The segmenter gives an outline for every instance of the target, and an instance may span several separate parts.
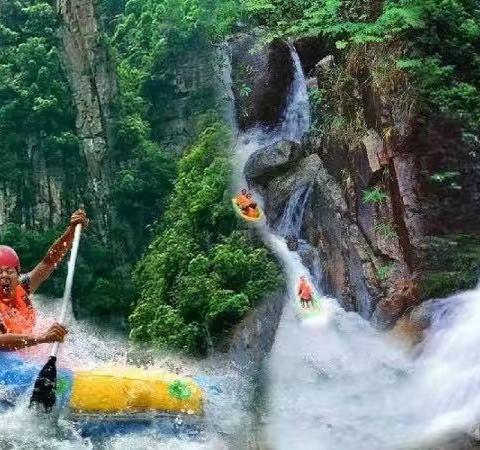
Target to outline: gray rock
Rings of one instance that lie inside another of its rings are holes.
[[[245,166],[244,173],[249,182],[262,182],[261,178],[274,178],[278,173],[283,172],[291,165],[301,157],[301,146],[296,143],[288,141],[282,141],[263,149],[259,150],[251,155]]]
[[[365,147],[366,152],[370,168],[373,173],[381,169],[380,161],[379,156],[383,151],[383,140],[381,136],[373,129],[368,129],[366,136],[362,140]]]
[[[110,177],[113,170],[110,160],[107,156],[111,148],[113,121],[110,107],[117,92],[116,76],[108,58],[106,46],[100,44],[101,31],[97,20],[94,2],[90,0],[59,0],[56,5],[61,22],[59,32],[62,44],[61,53],[77,112],[76,121],[77,132],[85,159],[89,181],[88,195],[93,207],[91,213],[94,218],[97,229],[103,236],[108,229],[109,217],[108,198],[110,190]]]
[[[271,223],[275,224],[282,215],[285,206],[292,195],[298,190],[313,184],[321,163],[318,155],[311,155],[298,161],[295,166],[290,168],[267,183],[264,190],[264,198],[267,206],[266,211]]]
[[[315,66],[315,73],[317,80],[318,86],[322,86],[327,76],[329,71],[333,68],[334,64],[334,58],[332,55],[328,55],[319,61]]]
[[[266,46],[262,41],[263,31],[258,29],[250,33],[239,34],[233,37],[230,42],[232,50],[233,85],[238,123],[241,129],[246,129],[260,124],[271,128],[276,125],[284,108],[287,92],[293,79],[293,62],[288,44],[281,40],[275,40]]]
[[[261,304],[253,310],[247,316],[233,331],[229,340],[227,352],[229,359],[244,373],[250,374],[259,368],[261,363],[272,347],[275,337],[276,332],[282,313],[285,300],[287,296],[285,292],[277,292],[267,296]]]

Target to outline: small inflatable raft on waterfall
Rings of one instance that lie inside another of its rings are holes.
[[[83,436],[92,436],[128,433],[152,428],[160,433],[179,435],[197,433],[201,430],[203,421],[203,391],[193,379],[178,376],[155,370],[144,370],[132,367],[115,367],[88,371],[72,371],[68,369],[59,369],[57,379],[57,403]],[[40,368],[14,353],[0,352],[0,411],[14,407],[18,399],[24,395],[29,395]]]
[[[263,211],[257,206],[256,211],[257,209],[258,216],[256,217],[252,217],[245,215],[240,207],[238,206],[235,198],[232,198],[232,204],[235,211],[241,218],[249,222],[258,222],[262,220],[264,216]]]
[[[302,307],[300,301],[297,302],[295,310],[296,314],[299,319],[307,319],[320,316],[324,312],[322,306],[321,302],[315,296],[310,307]]]

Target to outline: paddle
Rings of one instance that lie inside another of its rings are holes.
[[[35,406],[43,406],[46,412],[50,412],[56,401],[56,382],[57,378],[56,363],[56,357],[59,346],[59,342],[55,342],[53,346],[52,351],[48,360],[41,370],[36,380],[30,402],[30,407]],[[80,239],[82,224],[77,224],[75,230],[73,243],[69,262],[61,312],[59,320],[60,325],[64,323],[68,305],[70,299],[76,260]]]

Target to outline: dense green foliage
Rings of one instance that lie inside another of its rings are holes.
[[[29,270],[40,261],[51,244],[63,231],[54,218],[62,214],[66,225],[68,215],[83,202],[92,214],[88,199],[83,195],[87,188],[86,165],[75,126],[75,110],[67,80],[61,64],[60,50],[61,44],[57,36],[58,23],[56,13],[50,3],[40,0],[21,0],[0,4],[0,165],[2,188],[9,191],[8,195],[16,196],[16,207],[2,231],[2,241],[16,247],[22,258],[24,270]],[[108,234],[110,240],[106,246],[93,222],[82,243],[74,289],[75,298],[79,300],[75,311],[91,316],[120,315],[126,316],[133,297],[133,288],[130,275],[131,267],[150,236],[146,227],[161,214],[164,201],[171,189],[175,163],[150,140],[149,124],[142,117],[142,99],[133,88],[124,85],[116,105],[115,138],[112,161],[115,168],[109,207],[115,219]],[[45,182],[52,179],[55,187],[61,186],[62,211],[51,211],[52,218],[49,223],[43,223],[34,213],[37,208],[39,179]],[[41,292],[51,295],[62,295],[66,264],[63,264],[49,281],[42,287]],[[34,173],[35,169],[43,168],[45,161],[45,173]]]
[[[178,177],[164,217],[158,226],[159,232],[135,271],[135,280],[141,296],[130,319],[132,328],[131,335],[135,340],[150,342],[158,346],[178,349],[192,353],[203,353],[220,341],[226,332],[245,315],[248,310],[257,303],[266,292],[277,289],[280,283],[279,270],[263,247],[253,241],[250,232],[238,230],[238,220],[232,210],[229,192],[230,166],[226,150],[229,146],[228,135],[223,127],[217,124],[206,129],[195,144],[180,161]]]
[[[422,286],[422,296],[425,298],[442,298],[454,292],[474,288],[477,283],[480,276],[480,237],[473,235],[460,235],[456,236],[448,236],[440,238],[432,238],[426,248],[426,258],[429,262],[430,266],[430,270],[424,280]]]
[[[34,175],[29,171],[29,150],[43,155],[48,165],[62,166],[72,175],[68,178],[73,182],[77,173],[75,168],[79,160],[78,142],[74,129],[74,115],[68,85],[62,74],[55,30],[57,25],[54,10],[47,1],[20,1],[0,3],[0,169],[3,181],[18,183],[22,178],[26,180],[19,193],[22,199],[28,204],[34,194],[31,190],[32,184],[27,181]],[[21,219],[19,210],[16,218]]]
[[[411,48],[405,54],[411,57],[397,62],[398,67],[411,72],[419,92],[425,99],[430,112],[439,112],[462,122],[466,133],[478,134],[480,130],[478,118],[480,114],[480,8],[476,0],[429,0],[422,3],[423,27],[414,33],[410,33],[408,37],[412,42]]]
[[[234,2],[230,0],[185,0],[181,1],[167,0],[130,0],[125,3],[123,12],[114,19],[111,31],[111,43],[117,55],[118,72],[123,92],[136,93],[135,98],[129,97],[129,103],[133,110],[149,123],[154,138],[160,141],[165,131],[165,125],[169,122],[195,115],[201,117],[219,108],[215,101],[214,89],[210,75],[215,69],[215,63],[212,52],[212,45],[222,39],[231,28],[234,17]],[[104,0],[103,4],[107,15],[111,15],[118,6],[112,5]],[[203,126],[201,125],[196,129],[185,130],[184,134],[194,139]],[[206,81],[200,78],[204,75],[194,72],[200,68],[205,73]]]

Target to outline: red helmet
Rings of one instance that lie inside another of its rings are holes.
[[[0,245],[0,267],[8,267],[15,268],[20,273],[20,260],[16,252],[10,246]]]

